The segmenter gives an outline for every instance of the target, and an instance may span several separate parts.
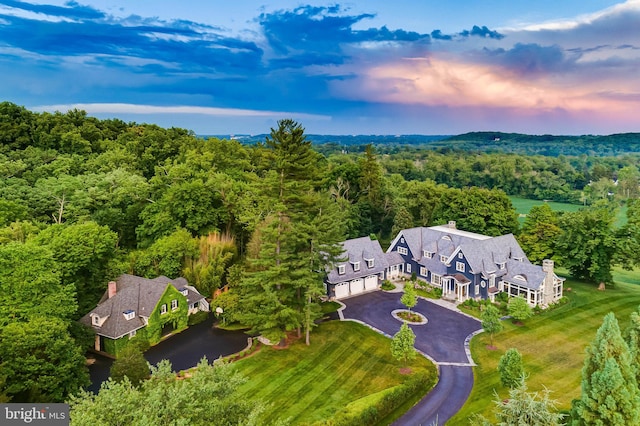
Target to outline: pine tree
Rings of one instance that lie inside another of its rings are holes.
[[[292,120],[282,120],[267,139],[264,154],[267,166],[260,180],[256,183],[261,199],[257,201],[264,209],[262,221],[257,225],[248,248],[248,272],[242,281],[240,290],[244,306],[240,319],[252,327],[253,331],[263,334],[272,341],[282,341],[287,331],[298,330],[299,337],[304,327],[307,336],[319,314],[318,303],[323,290],[322,279],[326,266],[338,256],[339,249],[337,243],[343,239],[340,215],[336,203],[317,191],[318,176],[322,169],[321,157],[312,149],[311,144],[306,138],[302,126]]]
[[[637,382],[640,386],[640,311],[631,312],[630,320],[630,324],[625,333],[626,341],[629,348],[632,367],[634,368]]]
[[[586,357],[582,372],[582,390],[581,399],[575,403],[572,415],[574,425],[606,425],[619,426],[640,424],[640,397],[634,369],[631,365],[631,359],[628,348],[622,337],[618,323],[612,312],[605,316],[602,326],[598,330],[595,338],[586,350]]]

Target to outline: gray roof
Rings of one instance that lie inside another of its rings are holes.
[[[335,267],[328,272],[327,277],[327,283],[334,284],[359,278],[363,278],[372,275],[382,273],[389,265],[387,257],[381,248],[380,243],[376,240],[371,240],[369,236],[343,241],[342,243],[343,251],[340,258],[344,260],[336,263]],[[345,268],[345,274],[339,274],[337,268],[342,264]],[[370,269],[367,264],[367,259],[374,259],[374,266]],[[360,268],[358,272],[354,270],[354,262],[360,262]],[[402,261],[397,263],[404,263]]]
[[[466,242],[460,245],[460,249],[463,253],[473,272],[487,275],[491,273],[496,273],[496,275],[502,275],[504,268],[500,269],[498,264],[506,263],[510,259],[518,258],[524,261],[520,263],[530,263],[524,252],[512,234],[509,234],[501,236],[495,237],[489,239]]]
[[[172,279],[162,276],[152,279],[145,278],[127,274],[122,274],[116,281],[116,294],[110,299],[106,290],[97,307],[79,320],[85,324],[91,326],[100,335],[115,339],[145,326],[145,322],[142,317],[149,317],[168,285],[172,285],[179,291],[186,289],[188,304],[192,304],[205,298],[195,288],[188,286],[188,282],[183,278]],[[100,327],[94,326],[92,322],[92,314],[96,314],[102,318],[109,316]],[[135,311],[134,319],[127,320],[124,316],[125,311]]]
[[[503,281],[507,281],[516,284],[535,290],[539,289],[543,283],[546,275],[541,266],[514,260],[506,260],[506,273],[502,278]]]
[[[404,238],[416,262],[433,273],[444,276],[447,272],[447,267],[440,259],[440,255],[449,258],[459,250],[463,253],[473,274],[481,274],[487,278],[492,274],[501,279],[520,284],[533,289],[538,289],[544,280],[545,274],[540,266],[531,264],[526,255],[512,234],[493,237],[467,232],[444,225],[429,227],[419,227],[402,230],[390,245],[389,250],[393,248],[400,238]],[[431,253],[433,257],[429,258],[423,256],[424,251]],[[521,275],[525,280],[514,278]]]
[[[391,252],[385,253],[385,256],[387,260],[389,266],[396,265],[404,264],[404,262],[405,262],[403,258],[399,253],[394,251],[395,252]]]

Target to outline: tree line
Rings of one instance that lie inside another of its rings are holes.
[[[60,401],[88,382],[82,352],[93,344],[92,335],[75,321],[98,303],[108,281],[125,272],[147,277],[184,276],[209,298],[223,286],[230,290],[215,301],[224,307],[226,319],[240,321],[277,343],[291,332],[309,339],[318,315],[324,269],[339,257],[338,243],[344,239],[373,234],[385,242],[402,228],[442,224],[455,219],[459,228],[489,235],[516,233],[537,260],[541,255],[563,261],[578,277],[609,282],[611,263],[637,264],[640,208],[630,208],[629,225],[616,231],[603,217],[617,202],[608,196],[578,214],[532,213],[522,231],[506,191],[479,180],[453,185],[449,165],[464,163],[457,154],[409,150],[391,154],[379,153],[369,144],[360,152],[321,153],[310,142],[299,122],[283,119],[260,144],[244,145],[236,140],[200,138],[188,130],[89,117],[85,112],[37,113],[7,102],[0,104],[0,346],[0,393],[17,401]],[[506,155],[503,163],[515,162],[501,172],[505,177],[525,171],[524,158]],[[478,162],[497,166],[498,158],[478,156]],[[571,248],[588,254],[562,257]],[[620,234],[630,236],[623,245],[615,241]],[[583,234],[601,229],[603,235]],[[61,345],[70,349],[56,354]],[[413,167],[421,173],[406,172]],[[45,375],[51,380],[35,380]]]

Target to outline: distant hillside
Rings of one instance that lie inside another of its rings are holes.
[[[627,133],[602,136],[594,135],[571,136],[555,135],[531,135],[515,133],[491,132],[472,132],[454,136],[443,135],[307,135],[308,139],[323,153],[339,151],[345,149],[352,151],[361,151],[366,144],[373,144],[379,152],[391,152],[402,146],[408,146],[425,149],[516,153],[526,155],[538,155],[553,156],[564,155],[615,156],[623,154],[640,152],[640,133]],[[226,139],[235,139],[245,144],[253,144],[265,141],[266,134],[258,135],[211,135],[211,137]],[[201,137],[210,137],[203,134]]]
[[[601,136],[597,135],[568,136],[556,135],[532,135],[513,133],[491,132],[472,132],[446,138],[432,145],[442,147],[465,150],[470,150],[504,152],[511,152],[525,154],[535,154],[556,156],[561,155],[578,155],[585,154],[591,156],[613,156],[628,153],[640,152],[640,133],[626,133]]]

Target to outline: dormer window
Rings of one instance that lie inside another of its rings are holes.
[[[93,318],[93,325],[95,325],[99,326],[100,322],[100,317],[98,315],[94,315]]]
[[[423,251],[423,256],[428,259],[431,259],[432,257],[432,253],[426,250]]]
[[[188,290],[185,286],[184,288],[181,288],[180,291],[181,294],[186,297],[188,296]]]
[[[444,235],[442,238],[443,240],[452,241],[450,236],[448,235]]]
[[[513,259],[520,262],[523,262],[523,257],[514,257]]]
[[[374,259],[370,259],[368,260],[367,261],[367,267],[369,268],[373,268],[374,266]]]
[[[503,262],[499,263],[497,263],[498,269],[504,269],[506,264]]]
[[[517,275],[513,277],[515,278],[514,279],[520,280],[522,281],[526,281],[526,278],[522,275]]]
[[[353,267],[354,271],[359,271],[360,269],[360,262],[358,261],[353,263]]]
[[[128,311],[124,311],[123,314],[126,320],[130,320],[134,318],[135,316],[135,311],[131,310],[126,310]]]
[[[338,265],[338,274],[342,275],[345,274],[345,265]]]
[[[442,263],[446,263],[447,259],[447,256],[443,255],[440,255],[440,260]]]

